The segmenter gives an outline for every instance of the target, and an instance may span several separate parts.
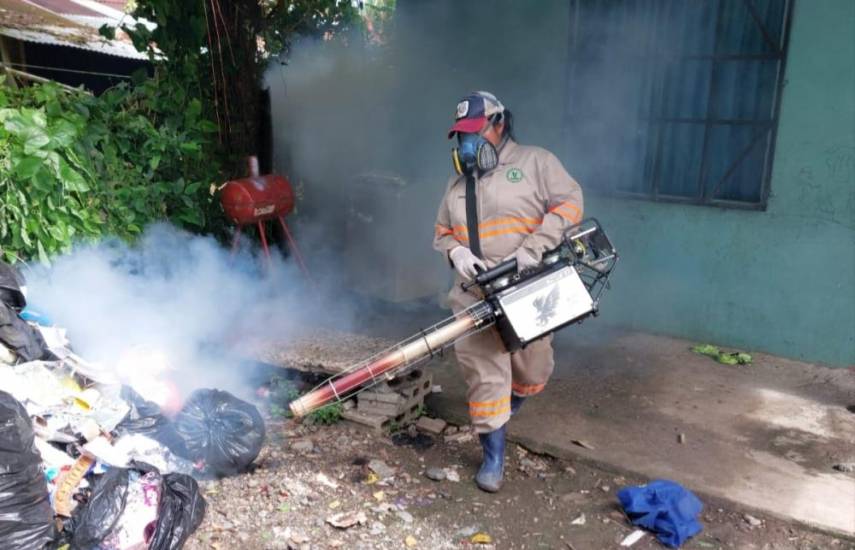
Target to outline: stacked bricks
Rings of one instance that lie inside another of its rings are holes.
[[[418,417],[419,411],[424,402],[425,397],[432,391],[432,375],[423,369],[415,369],[401,376],[393,378],[383,385],[362,392],[357,395],[357,408],[344,411],[343,418],[369,426],[379,431],[386,430],[393,426],[401,427],[414,422]]]

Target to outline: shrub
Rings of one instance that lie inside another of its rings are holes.
[[[16,89],[0,85],[0,250],[7,261],[35,259],[48,263],[50,255],[69,251],[75,242],[93,240],[105,235],[115,235],[131,241],[150,221],[167,220],[192,231],[218,231],[222,219],[209,191],[210,185],[220,181],[220,171],[212,137],[217,127],[203,117],[201,104],[178,88],[151,78],[115,87],[97,98],[82,92],[69,92],[51,83]]]

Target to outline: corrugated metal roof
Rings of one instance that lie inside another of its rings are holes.
[[[116,40],[108,41],[95,35],[90,39],[84,38],[77,30],[64,27],[44,27],[38,30],[4,27],[0,27],[0,34],[28,42],[72,47],[104,54],[133,59],[144,60],[148,59],[147,55],[136,50],[131,44]]]
[[[73,15],[96,16],[101,14],[69,0],[29,0],[30,2],[50,11],[62,15]]]
[[[108,40],[100,36],[96,27],[82,22],[89,19],[89,15],[75,14],[73,19],[82,18],[80,23],[69,17],[65,17],[42,6],[23,0],[0,0],[0,34],[23,41],[72,47],[95,52],[127,58],[145,60],[147,55],[136,50],[128,37],[118,30],[116,40]],[[94,17],[104,16],[67,0],[37,0],[46,3],[50,3],[62,10],[64,4],[72,4]]]

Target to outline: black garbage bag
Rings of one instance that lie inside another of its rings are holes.
[[[3,261],[0,261],[0,301],[16,311],[19,312],[26,307],[26,299],[21,288],[25,283],[24,278],[17,269]]]
[[[265,430],[263,419],[255,406],[239,399],[227,392],[214,389],[200,389],[192,393],[174,421],[175,428],[184,440],[188,453],[185,457],[193,461],[204,461],[206,472],[216,476],[229,476],[243,471],[254,461],[264,444]]]
[[[164,476],[159,513],[158,523],[153,536],[149,543],[149,550],[177,550],[181,548],[192,533],[196,530],[203,520],[206,508],[206,503],[199,489],[197,482],[190,476],[183,474],[169,474]]]
[[[148,550],[180,550],[186,541],[202,522],[207,505],[196,482],[192,477],[182,474],[170,474],[161,477],[157,469],[148,464],[134,461],[129,468],[111,468],[104,474],[96,477],[90,497],[85,505],[75,511],[74,516],[66,525],[66,530],[71,532],[70,546],[72,550],[89,550],[97,548],[113,548],[122,540],[122,536],[143,536]],[[140,524],[128,515],[140,511],[140,486],[147,489],[150,482],[160,487],[155,524],[139,531]],[[133,524],[139,530],[127,531]]]
[[[99,547],[103,541],[109,537],[118,523],[125,508],[128,491],[130,470],[123,468],[110,468],[102,475],[96,477],[92,486],[91,495],[85,505],[76,509],[72,520],[66,524],[66,529],[72,532],[71,548],[75,550],[87,550]]]
[[[115,427],[118,434],[135,433],[144,435],[164,445],[174,454],[185,458],[188,452],[183,439],[175,429],[172,424],[162,413],[158,405],[145,399],[129,386],[122,386],[120,397],[130,406],[130,410],[126,417]]]
[[[7,550],[39,549],[43,547],[55,538],[53,514],[41,465],[41,457],[34,444],[34,434],[31,421],[24,407],[8,393],[0,391],[0,548]]]
[[[5,303],[0,302],[0,342],[16,354],[19,362],[25,362],[37,360],[52,360],[57,359],[48,348],[40,332],[21,318],[19,316],[17,311]]]

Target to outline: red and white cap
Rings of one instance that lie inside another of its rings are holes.
[[[495,95],[485,91],[476,91],[463,98],[457,105],[455,123],[450,130],[448,136],[450,140],[457,133],[473,133],[481,131],[488,119],[496,114],[503,113],[505,109],[504,105],[497,99]]]

